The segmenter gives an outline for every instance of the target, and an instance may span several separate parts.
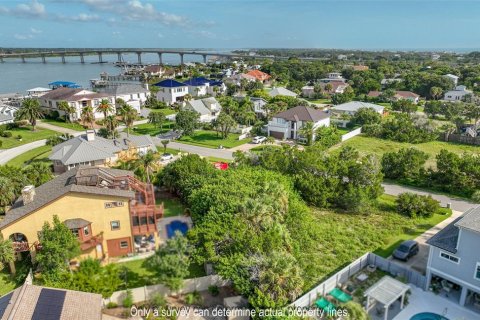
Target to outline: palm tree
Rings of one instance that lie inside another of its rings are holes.
[[[155,162],[155,155],[150,149],[147,153],[140,155],[140,156],[137,161],[138,165],[142,167],[146,173],[147,177],[147,182],[149,183],[151,182],[150,177],[151,173],[153,170],[153,165]]]
[[[164,148],[164,153],[166,153],[167,148],[167,144],[168,145],[170,141],[168,140],[161,140],[161,142]]]
[[[11,204],[15,197],[15,192],[11,180],[5,177],[0,176],[0,212],[6,212],[6,207],[10,205],[12,205]]]
[[[32,131],[35,131],[35,127],[38,119],[44,118],[44,116],[40,107],[38,100],[30,98],[25,98],[22,103],[22,107],[18,110],[16,114],[16,118],[20,120],[28,120],[32,127]]]
[[[14,263],[15,259],[15,254],[12,241],[8,239],[4,240],[0,239],[0,271],[4,268],[6,264],[9,264],[11,273],[15,275],[15,267]]]
[[[137,116],[137,111],[132,107],[127,104],[125,104],[120,108],[119,113],[121,117],[121,121],[125,124],[127,131],[127,136],[129,136],[129,132],[131,127],[132,127]]]
[[[92,128],[93,128],[93,124],[95,120],[93,108],[90,106],[86,106],[82,109],[81,114],[81,119],[84,124],[87,123],[89,123],[91,127]]]
[[[102,99],[96,109],[96,112],[100,112],[103,113],[104,117],[104,119],[106,119],[108,114],[113,112],[114,110],[112,106],[109,101],[110,100],[104,99]]]
[[[76,112],[76,108],[70,105],[69,104],[67,101],[60,101],[57,106],[59,110],[63,111],[65,114],[65,122],[70,122],[70,115],[74,114]]]
[[[313,122],[307,122],[300,128],[299,132],[301,136],[307,139],[307,145],[311,145],[313,141],[314,131],[314,127]]]
[[[190,101],[193,99],[193,98],[191,94],[186,94],[184,97],[184,101],[187,101],[185,102]]]
[[[431,87],[430,91],[430,95],[436,100],[442,96],[443,92],[442,88],[433,86],[435,87]]]
[[[219,90],[218,86],[214,86],[213,88],[214,96],[218,96],[217,95],[219,91]]]
[[[327,83],[325,86],[325,90],[328,94],[329,93],[333,90],[333,87],[331,83]]]
[[[105,128],[106,128],[110,135],[114,135],[114,132],[117,127],[118,127],[119,123],[119,122],[115,116],[111,115],[109,116],[107,116],[104,121]]]

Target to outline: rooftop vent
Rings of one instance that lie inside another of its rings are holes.
[[[23,187],[22,192],[23,204],[26,205],[34,201],[35,195],[35,186],[31,185],[30,185]]]

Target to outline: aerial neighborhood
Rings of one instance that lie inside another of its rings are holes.
[[[19,93],[0,94],[0,319],[214,319],[195,314],[173,314],[155,317],[134,313],[140,308],[169,311],[187,306],[208,310],[218,308],[246,310],[242,316],[220,315],[216,319],[261,319],[250,312],[287,312],[266,319],[423,320],[480,319],[480,54],[423,52],[295,49],[234,50],[230,54],[195,51],[158,51],[159,62],[142,60],[142,51],[54,51],[62,67],[69,68],[69,59],[90,59],[97,65],[108,66],[118,74],[102,72],[98,79],[60,78],[41,81]],[[22,66],[31,63],[20,48],[2,59],[23,59]],[[166,54],[179,54],[180,63],[163,63]],[[188,62],[188,55],[197,55],[203,62]],[[304,310],[307,314],[288,314],[288,310]],[[50,59],[50,52],[36,58]]]

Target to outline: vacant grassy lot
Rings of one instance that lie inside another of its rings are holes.
[[[222,139],[215,131],[198,130],[191,136],[183,136],[178,140],[183,143],[202,146],[212,148],[217,148],[221,145],[225,148],[232,148],[241,145],[250,141],[249,139],[238,140],[239,134],[234,134],[230,133],[226,139]]]
[[[67,122],[61,120],[47,119],[42,119],[41,122],[47,123],[53,125],[69,129],[77,131],[84,131],[85,129],[81,124],[74,122],[73,123]]]
[[[137,125],[133,127],[133,130],[131,130],[131,134],[138,135],[147,135],[156,136],[160,134],[160,133],[164,133],[170,131],[172,128],[173,130],[174,122],[170,121],[166,121],[163,125],[163,127],[161,128],[155,125],[148,123]]]
[[[126,274],[125,285],[121,288],[117,288],[119,289],[134,288],[151,285],[160,284],[157,276],[153,271],[148,269],[146,266],[147,259],[141,259],[117,264],[119,268],[126,268]],[[190,273],[188,278],[194,278],[204,276],[206,275],[203,266],[192,263],[189,269]]]
[[[355,148],[364,154],[372,153],[377,155],[380,159],[384,153],[389,152],[396,151],[402,148],[414,147],[430,155],[426,165],[427,167],[435,164],[435,156],[443,149],[459,154],[463,154],[464,152],[473,153],[480,153],[480,148],[477,146],[472,146],[438,141],[416,144],[404,143],[363,136],[361,135],[350,139],[338,145],[335,146],[330,149],[334,151],[343,146],[350,146]]]
[[[6,163],[9,165],[20,167],[27,165],[33,162],[46,162],[50,163],[50,160],[48,160],[48,157],[51,153],[52,147],[45,145],[28,151],[14,158]]]
[[[7,149],[19,146],[28,143],[39,140],[45,139],[55,135],[59,133],[49,130],[36,127],[35,131],[32,131],[30,126],[25,126],[27,127],[23,127],[10,130],[5,130],[12,133],[12,137],[8,138],[0,137],[0,141],[2,141],[1,149]],[[18,140],[18,135],[22,135],[22,141]]]

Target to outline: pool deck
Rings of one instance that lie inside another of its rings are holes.
[[[408,304],[401,312],[397,314],[394,320],[408,320],[416,314],[426,312],[430,312],[445,316],[450,320],[476,320],[480,319],[480,314],[474,312],[460,306],[444,297],[435,294],[431,292],[424,291],[416,287],[412,287],[411,292],[412,292],[408,300]]]

